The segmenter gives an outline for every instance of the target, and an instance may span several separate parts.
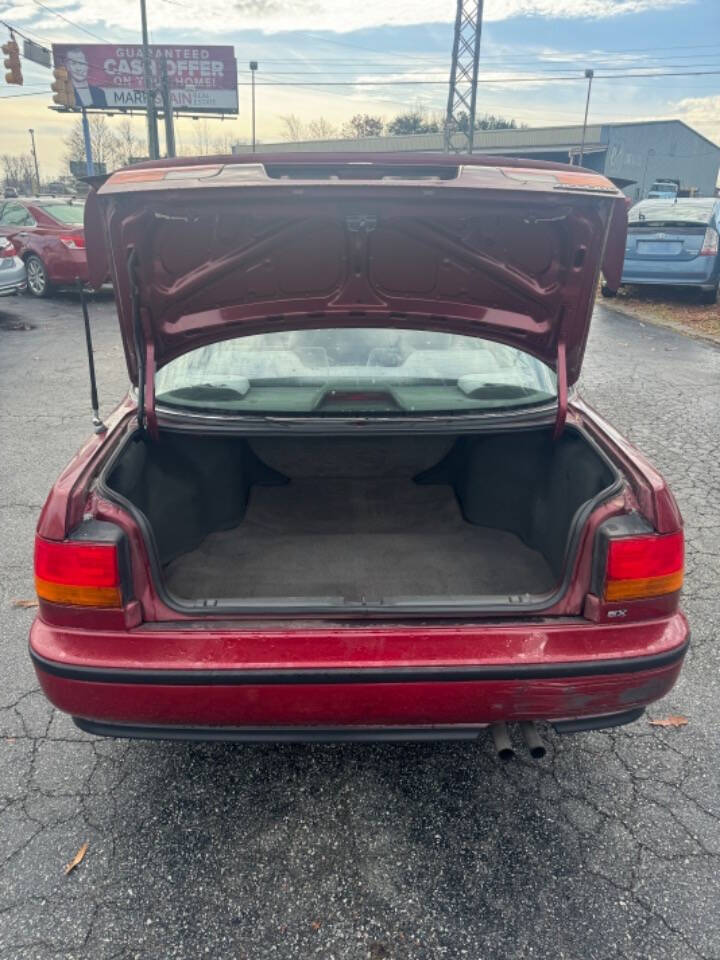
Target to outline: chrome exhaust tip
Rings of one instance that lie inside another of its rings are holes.
[[[520,722],[521,731],[531,756],[535,759],[541,759],[546,755],[547,750],[540,737],[534,722]]]
[[[491,731],[496,751],[499,758],[504,761],[508,761],[515,757],[515,751],[511,742],[507,726],[504,722],[491,725]]]

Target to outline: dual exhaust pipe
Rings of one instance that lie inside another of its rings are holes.
[[[505,723],[491,724],[491,728],[495,749],[499,758],[505,762],[515,757],[515,750],[510,737],[508,727]],[[547,751],[534,722],[521,722],[519,726],[531,757],[535,759],[540,759],[544,757]]]

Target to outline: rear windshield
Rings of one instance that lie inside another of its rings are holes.
[[[630,209],[628,216],[628,223],[638,225],[674,225],[693,224],[706,226],[713,221],[716,205],[714,200],[679,199],[677,200],[658,200],[638,203]]]
[[[160,403],[189,408],[255,414],[412,414],[457,413],[518,407],[546,403],[556,398],[555,372],[533,357],[513,348],[473,337],[425,331],[388,328],[344,328],[278,332],[239,338],[199,348],[169,363],[155,375],[156,396]]]
[[[84,209],[84,204],[80,203],[44,202],[36,202],[36,206],[41,209],[50,216],[62,224],[68,225],[79,226],[83,225]]]

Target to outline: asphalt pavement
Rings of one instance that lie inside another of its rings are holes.
[[[690,722],[682,728],[653,727],[644,719],[627,728],[562,738],[548,732],[549,755],[538,763],[520,749],[516,761],[503,765],[494,756],[488,736],[473,744],[260,746],[146,743],[96,739],[79,732],[67,717],[52,710],[39,690],[25,647],[34,611],[16,603],[33,597],[32,548],[36,519],[52,481],[91,431],[86,360],[77,298],[70,294],[40,303],[25,297],[0,302],[0,959],[171,958],[374,960],[533,960],[684,960],[720,958],[720,645],[718,641],[720,537],[720,349],[597,306],[583,375],[582,393],[649,456],[671,483],[686,520],[688,558],[685,603],[694,639],[681,679],[669,697],[652,707],[650,716],[685,715]],[[91,303],[102,410],[108,413],[128,386],[111,296],[103,294]],[[66,877],[64,865],[88,842],[83,862]]]

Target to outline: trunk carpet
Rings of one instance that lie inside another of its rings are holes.
[[[544,557],[511,533],[469,524],[464,520],[451,486],[422,486],[405,479],[314,479],[299,479],[283,487],[252,487],[244,520],[238,527],[209,535],[197,549],[171,562],[165,569],[166,586],[175,594],[187,599],[219,598],[310,597],[376,602],[383,598],[460,595],[499,595],[546,592],[554,586],[554,578]]]

